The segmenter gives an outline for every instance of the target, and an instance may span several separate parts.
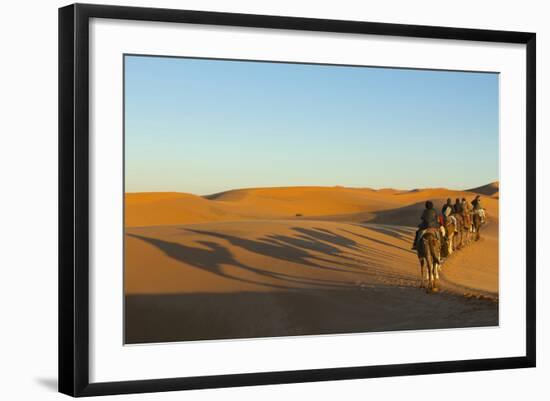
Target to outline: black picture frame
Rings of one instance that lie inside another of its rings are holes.
[[[72,396],[87,396],[242,386],[410,375],[534,367],[536,363],[536,331],[535,298],[536,264],[535,255],[536,233],[536,183],[535,179],[536,151],[536,33],[455,28],[274,16],[98,5],[74,4],[59,9],[59,342],[59,391]],[[89,265],[89,181],[88,102],[89,20],[94,17],[99,18],[280,29],[444,39],[526,44],[526,150],[527,154],[526,233],[526,354],[520,357],[403,364],[240,374],[94,383],[89,382]]]

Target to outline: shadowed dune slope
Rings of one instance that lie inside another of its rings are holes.
[[[350,333],[385,331],[493,326],[498,324],[498,305],[486,301],[455,296],[451,294],[439,294],[435,303],[434,297],[410,287],[378,287],[363,291],[335,290],[322,289],[268,293],[262,292],[214,293],[135,295],[126,295],[127,312],[125,316],[125,342],[129,344],[216,339],[230,339],[287,336]]]
[[[398,208],[381,211],[375,213],[369,218],[365,220],[365,222],[396,225],[415,226],[420,223],[420,217],[425,207],[425,201],[423,201]],[[492,198],[482,197],[482,203],[489,217],[498,218],[498,200],[491,197]],[[435,207],[439,212],[446,201],[446,198],[427,198],[433,201]],[[462,194],[461,199],[464,195],[469,201],[472,198],[471,193],[469,196]]]

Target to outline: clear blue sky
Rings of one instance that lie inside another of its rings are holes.
[[[314,185],[328,186],[416,188],[425,187],[469,188],[497,180],[499,175],[498,74],[257,62],[125,56],[125,192],[158,191],[188,192],[202,195],[230,189],[249,187]]]

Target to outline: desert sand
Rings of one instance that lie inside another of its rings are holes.
[[[127,343],[135,343],[381,331],[490,326],[498,324],[498,182],[466,191],[454,191],[441,188],[411,190],[328,187],[299,187],[240,189],[202,197],[183,193],[127,193],[125,209],[125,330]],[[443,265],[439,293],[429,294],[419,288],[420,269],[416,253],[409,249],[425,200],[433,200],[439,210],[447,197],[472,199],[479,193],[488,214],[488,223],[482,228],[482,239],[451,255]]]

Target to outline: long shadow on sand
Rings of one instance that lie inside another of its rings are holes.
[[[343,272],[348,272],[348,268],[355,269],[359,266],[344,262],[347,260],[352,260],[339,249],[325,242],[320,241],[313,237],[304,234],[305,230],[300,231],[295,228],[292,229],[302,234],[297,236],[275,235],[270,235],[257,239],[249,239],[236,236],[225,233],[202,230],[190,229],[188,228],[183,231],[188,231],[198,234],[209,236],[227,241],[233,245],[254,253],[264,256],[288,262],[296,263],[308,267]],[[325,258],[311,253],[311,251],[341,259],[337,261]],[[322,262],[330,264],[333,266],[326,266],[319,263]],[[339,236],[337,241],[343,241],[344,237]],[[358,245],[353,241],[345,239],[353,244]],[[341,266],[347,268],[334,267],[336,266]],[[333,238],[338,238],[335,234]]]
[[[195,247],[152,237],[130,233],[126,235],[153,245],[170,257],[189,266],[201,269],[224,278],[278,289],[307,288],[343,288],[357,285],[348,275],[339,280],[333,280],[317,278],[313,275],[303,276],[295,272],[291,273],[278,271],[276,265],[250,266],[236,259],[228,248],[219,243],[219,239],[228,241],[231,245],[262,256],[296,264],[302,267],[358,275],[363,275],[380,280],[392,280],[402,282],[403,276],[378,267],[380,259],[392,260],[399,264],[399,257],[383,249],[378,249],[360,244],[347,236],[321,228],[292,227],[295,235],[272,234],[256,239],[243,238],[225,233],[187,228],[181,230],[213,238],[210,240],[196,241],[203,247]],[[401,250],[405,249],[383,241],[349,231],[348,234],[352,234],[386,246]],[[239,268],[237,270],[223,269],[223,265]]]
[[[228,249],[217,243],[208,241],[197,242],[208,249],[192,247],[181,244],[135,234],[127,233],[127,235],[153,245],[162,251],[169,257],[186,264],[209,272],[228,279],[279,289],[295,289],[297,284],[301,286],[305,285],[321,288],[341,288],[350,284],[337,281],[313,278],[273,271],[246,265],[236,260]],[[311,256],[306,252],[293,247],[276,247],[270,244],[234,237],[233,240],[242,246],[246,246],[250,249],[276,256],[282,259],[299,263],[312,267],[334,270],[339,269],[326,267],[311,262],[306,259]],[[230,265],[241,269],[244,274],[253,275],[256,279],[245,278],[240,275],[228,274],[221,265]],[[219,237],[223,234],[195,231],[204,234]]]
[[[288,262],[298,263],[303,267],[308,267],[330,271],[359,274],[368,276],[378,280],[401,280],[405,278],[400,275],[379,267],[381,260],[391,260],[397,263],[403,260],[399,256],[385,250],[363,245],[343,235],[328,230],[315,228],[311,229],[305,229],[301,227],[293,227],[292,230],[296,232],[298,236],[280,235],[268,235],[254,240],[225,233],[186,228],[182,230],[228,241],[232,245],[260,255]],[[411,251],[386,242],[357,234],[350,231],[341,230],[386,246],[412,253]],[[345,254],[334,246],[343,246],[347,254]],[[319,254],[328,256],[322,258]]]
[[[386,225],[370,224],[366,224],[365,226],[374,231],[387,235],[391,236],[400,240],[405,241],[410,244],[415,234],[416,228],[412,227],[406,227]]]
[[[405,247],[401,247],[396,245],[389,242],[383,241],[364,234],[360,234],[347,230],[341,230],[343,231],[356,236],[379,244],[385,246],[397,249],[397,250],[402,251],[409,253],[414,253],[413,251]],[[369,226],[369,229],[371,229],[375,231],[378,231],[372,227]],[[387,234],[387,232],[379,231],[385,234]]]
[[[268,235],[255,240],[224,233],[187,228],[183,230],[224,240],[247,251],[271,258],[299,264],[304,267],[314,268],[323,270],[367,275],[373,277],[388,279],[398,279],[402,277],[375,267],[377,263],[373,263],[373,258],[399,259],[389,252],[380,249],[368,248],[345,236],[327,230],[313,229],[305,229],[301,227],[295,227],[291,229],[299,234],[297,236],[279,235]],[[347,251],[347,255],[333,245],[343,246]],[[320,257],[319,253],[333,258]],[[386,243],[377,241],[385,245]]]

